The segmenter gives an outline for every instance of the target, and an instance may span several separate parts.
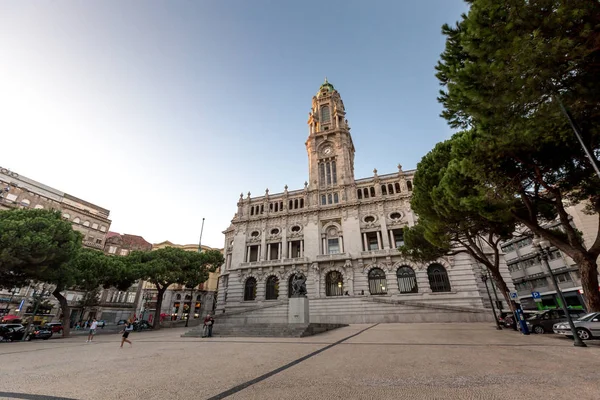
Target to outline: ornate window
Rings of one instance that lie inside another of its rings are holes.
[[[383,195],[387,195],[387,186],[385,185],[381,185],[382,196]]]
[[[251,277],[246,280],[244,290],[244,301],[252,301],[256,299],[256,295],[257,283],[255,277]]]
[[[430,287],[433,292],[447,292],[451,291],[451,287],[446,269],[440,264],[431,264],[428,268],[427,272],[429,280]]]
[[[321,122],[325,123],[330,122],[331,118],[330,113],[330,109],[328,106],[324,106],[322,107],[321,108]]]
[[[38,204],[33,208],[36,209],[42,209],[44,208],[43,205],[39,204]]]
[[[279,293],[279,279],[275,276],[271,276],[267,279],[266,286],[266,300],[274,300],[278,299]]]
[[[20,205],[21,203],[21,206],[25,207],[29,207],[30,205],[30,200],[26,199],[22,199],[24,200],[21,200]]]
[[[67,213],[65,213],[61,216],[64,218],[68,220],[70,219],[70,215]]]
[[[406,182],[408,191],[412,191],[412,182],[410,181],[408,181]]]
[[[387,294],[387,283],[385,274],[383,270],[379,268],[372,268],[368,275],[369,290],[371,295],[380,295]]]
[[[416,276],[414,271],[411,267],[407,266],[402,266],[398,268],[396,275],[397,277],[398,286],[400,293],[418,293],[418,289],[417,285]]]
[[[326,296],[343,296],[343,277],[341,273],[337,271],[332,271],[326,274]]]
[[[396,193],[400,193],[401,192],[400,185],[397,181],[394,185]]]
[[[88,227],[90,226],[90,222],[88,221],[84,221],[83,226]]]

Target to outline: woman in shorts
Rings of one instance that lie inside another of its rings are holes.
[[[129,334],[133,331],[133,325],[130,320],[128,320],[123,331],[122,339],[120,347],[122,348],[124,343],[126,342],[130,344],[130,346],[132,346],[132,342],[129,340],[128,339]]]

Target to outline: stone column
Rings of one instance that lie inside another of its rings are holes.
[[[266,229],[263,229],[263,232],[261,240],[261,244],[259,248],[259,261],[265,260],[266,258],[266,252],[267,248],[266,243]]]
[[[300,240],[300,257],[304,257],[304,240]]]
[[[363,233],[363,239],[364,251],[368,251],[369,250],[368,246],[367,235],[366,233]]]
[[[292,249],[291,251],[292,246],[292,242],[291,241],[287,243],[288,247],[287,245],[288,249],[287,258],[292,258]]]
[[[322,240],[322,254],[327,254],[327,244],[326,240],[328,239],[324,238]]]
[[[344,247],[343,236],[341,236],[339,237],[340,253],[344,253]]]
[[[392,245],[392,242],[388,241],[390,236],[388,231],[387,226],[385,215],[381,219],[381,227],[380,234],[382,235],[383,239],[383,244],[385,249],[390,249]]]
[[[393,230],[389,230],[388,233],[389,238],[390,242],[390,248],[395,248],[395,241],[394,237]]]
[[[248,262],[250,261],[251,247],[252,246],[247,246],[246,259],[245,261]]]
[[[381,250],[382,248],[381,232],[379,231],[377,231],[376,234],[377,235],[378,249]]]
[[[267,260],[271,260],[272,258],[272,244],[270,243],[268,244],[267,245]]]
[[[281,241],[278,245],[278,259],[281,260],[284,258],[282,252],[282,244]]]

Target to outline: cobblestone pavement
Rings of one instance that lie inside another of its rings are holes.
[[[496,331],[492,325],[485,324],[399,324],[355,325],[312,337],[298,339],[280,338],[180,338],[185,329],[167,329],[130,335],[134,347],[119,349],[120,335],[103,334],[87,345],[84,337],[21,343],[0,343],[0,398],[55,399],[323,399],[559,399],[600,400],[600,343],[589,342],[589,348],[574,348],[569,340],[551,335],[523,336],[513,331]]]

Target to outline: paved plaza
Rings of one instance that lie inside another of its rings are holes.
[[[574,348],[571,341],[552,335],[533,335],[526,337],[512,331],[497,331],[489,324],[398,324],[354,325],[309,338],[181,338],[184,328],[131,334],[134,347],[119,349],[120,334],[100,334],[92,344],[86,344],[84,337],[22,343],[0,343],[0,398],[49,399],[360,399],[559,399],[600,399],[600,343],[590,343],[589,348]]]

